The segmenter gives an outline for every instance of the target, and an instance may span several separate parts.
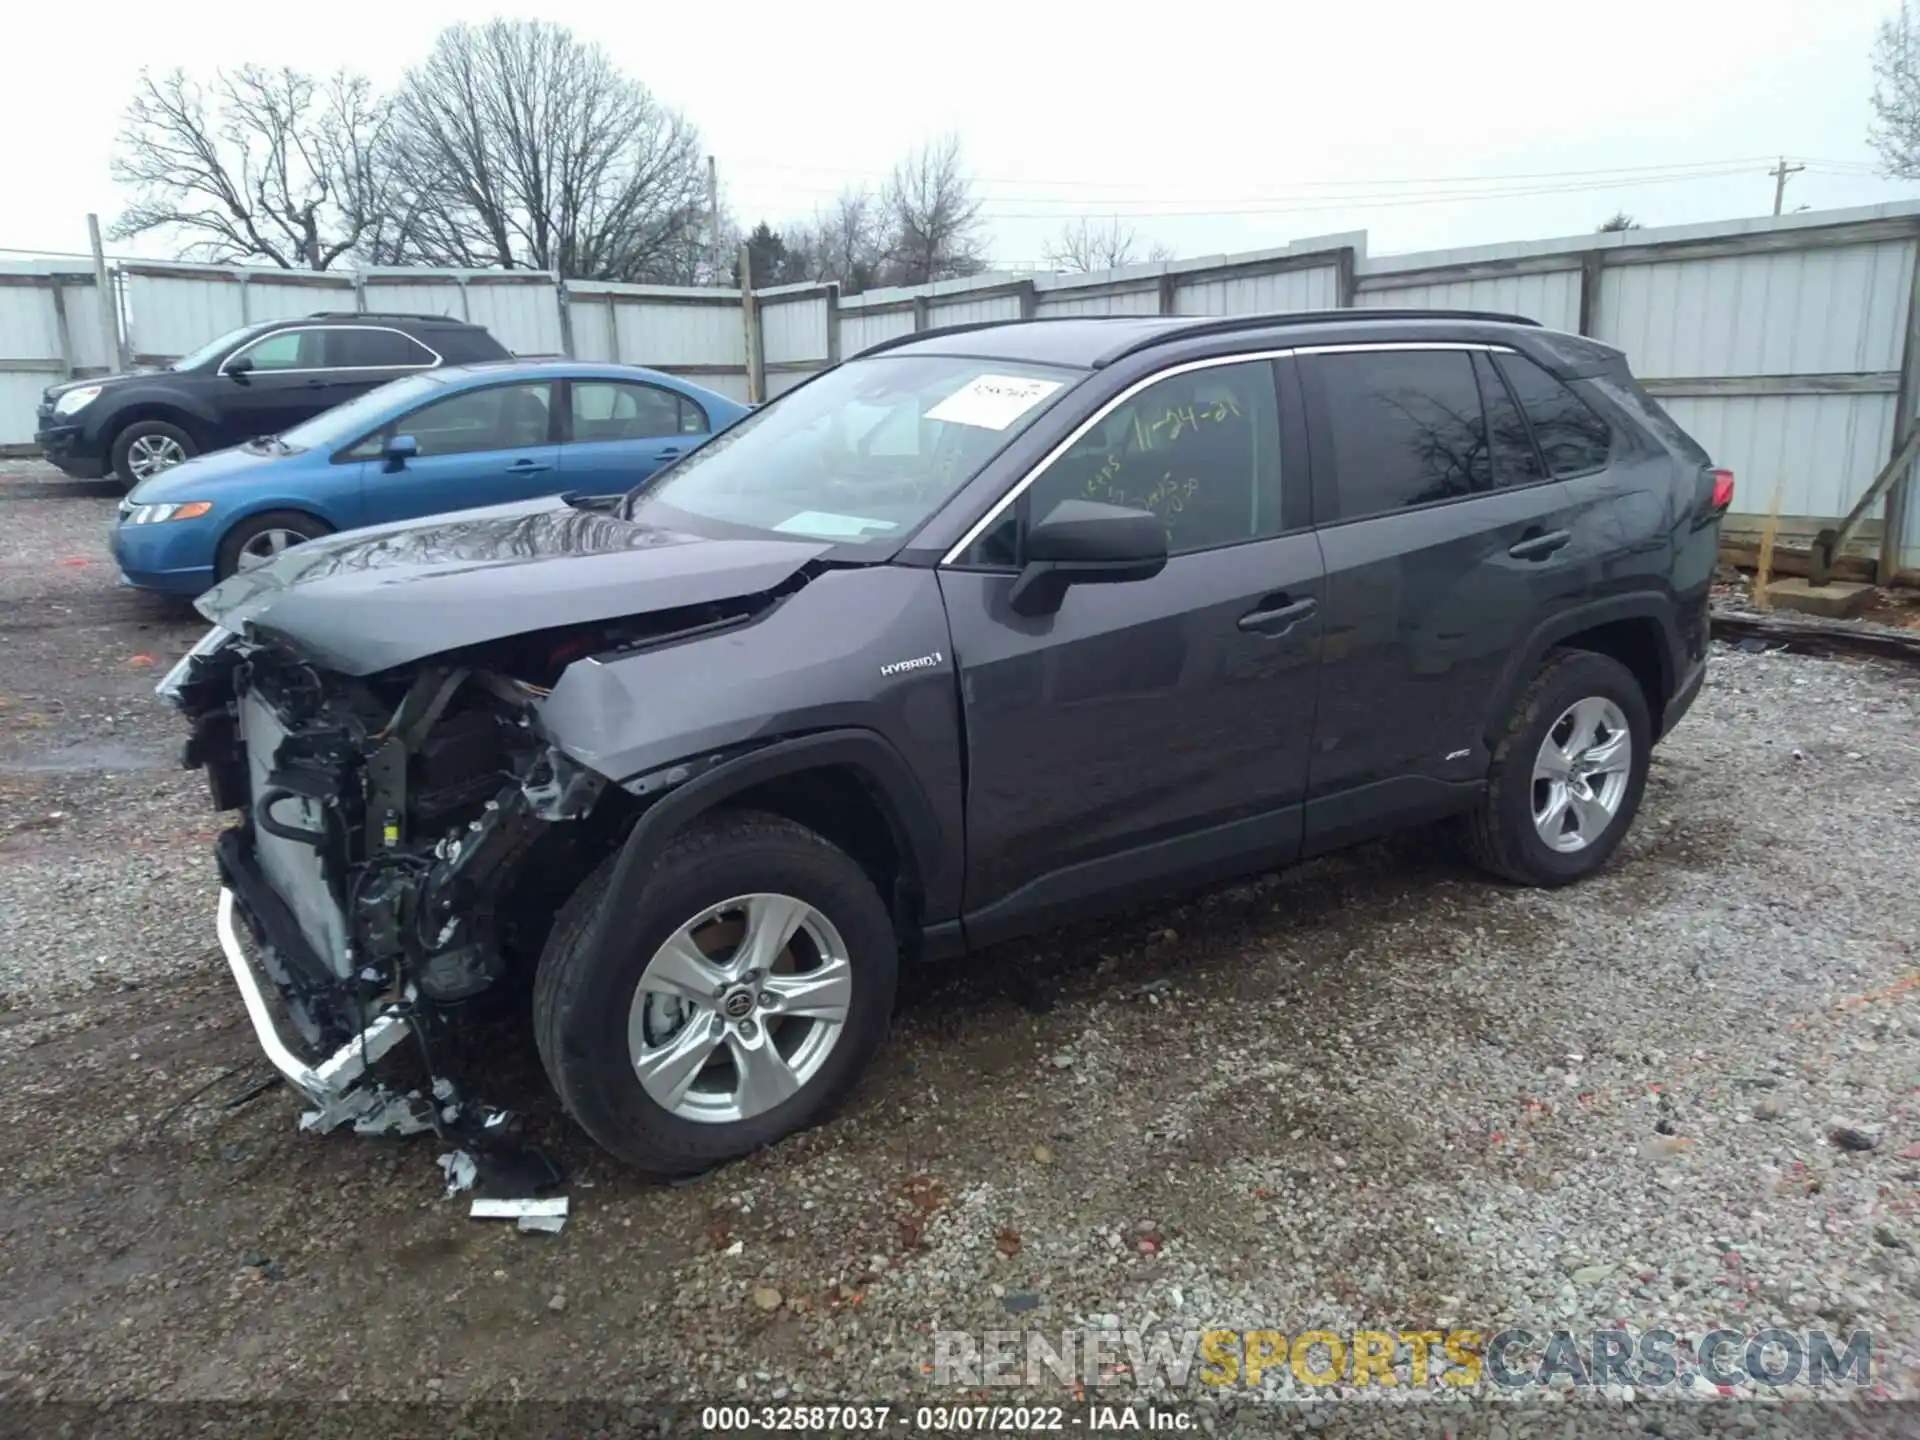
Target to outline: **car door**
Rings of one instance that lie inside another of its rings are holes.
[[[234,445],[256,436],[276,434],[329,407],[341,397],[333,393],[334,376],[327,363],[327,330],[323,327],[291,327],[269,332],[228,356],[219,369],[220,386],[214,398],[220,446]]]
[[[524,500],[560,491],[559,446],[553,437],[552,381],[504,383],[462,390],[406,413],[348,454],[368,461],[363,480],[365,522],[370,524]],[[418,450],[405,458],[386,458],[386,443],[397,436],[410,436]]]
[[[1315,703],[1323,567],[1307,515],[1304,466],[1282,452],[1276,382],[1291,390],[1291,371],[1263,359],[1224,358],[1178,366],[1123,390],[1049,457],[1015,506],[964,557],[940,571],[966,723],[968,846],[966,893],[968,936],[983,942],[1138,895],[1286,861],[1297,852]],[[1152,579],[1069,587],[1056,613],[1027,618],[1009,608],[1021,530],[1070,497],[1154,510],[1168,527],[1170,559]]]
[[[439,354],[410,336],[389,327],[342,325],[326,329],[326,409],[394,380],[440,364]]]
[[[569,396],[560,465],[566,488],[603,492],[626,491],[704,439],[710,428],[706,412],[691,400],[665,388],[635,381],[575,377],[566,383]]]
[[[1315,522],[1326,564],[1324,655],[1304,843],[1309,854],[1469,802],[1487,768],[1487,715],[1510,658],[1540,621],[1581,593],[1581,567],[1571,546],[1575,504],[1565,485],[1550,475],[1485,345],[1334,346],[1299,356],[1312,456]]]

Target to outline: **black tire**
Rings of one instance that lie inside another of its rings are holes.
[[[179,426],[159,420],[145,419],[131,422],[116,435],[110,450],[112,472],[130,492],[142,478],[134,474],[131,463],[131,452],[136,442],[143,440],[170,441],[182,450],[182,458],[190,458],[199,453],[198,445],[191,434]]]
[[[1585,878],[1607,862],[1631,825],[1642,799],[1654,738],[1647,699],[1634,675],[1616,660],[1594,652],[1567,650],[1552,652],[1523,693],[1493,755],[1487,793],[1465,822],[1466,849],[1476,864],[1498,877],[1531,886],[1555,887]],[[1556,850],[1541,837],[1534,820],[1534,765],[1546,736],[1573,704],[1590,696],[1612,701],[1626,719],[1632,750],[1624,795],[1610,822],[1595,840],[1572,852]]]
[[[586,945],[605,903],[618,856],[610,856],[584,881],[558,915],[538,966],[533,997],[535,1040],[548,1076],[568,1114],[601,1146],[646,1174],[670,1176],[698,1173],[751,1152],[823,1120],[852,1085],[884,1038],[897,985],[898,945],[887,909],[869,878],[852,859],[817,834],[784,818],[753,812],[723,812],[694,822],[662,853],[636,906],[617,918],[630,942],[600,965]],[[684,1118],[668,1110],[641,1087],[628,1051],[627,1022],[636,989],[649,960],[672,933],[708,907],[751,892],[781,893],[803,900],[830,921],[846,945],[854,984],[844,1029],[814,1076],[789,1098],[758,1115],[724,1123]]]
[[[305,541],[331,533],[331,528],[326,523],[307,513],[294,511],[272,511],[248,517],[232,527],[222,539],[216,558],[216,578],[223,581],[236,572],[243,549],[257,537],[276,530],[288,532]]]

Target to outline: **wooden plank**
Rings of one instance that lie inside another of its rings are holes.
[[[1846,394],[1898,394],[1902,377],[1898,371],[1876,372],[1837,372],[1816,374],[1673,377],[1641,377],[1640,384],[1655,397],[1772,396]]]
[[[1601,251],[1587,251],[1581,258],[1577,328],[1580,335],[1591,337],[1597,336],[1598,309],[1604,268],[1604,258]]]

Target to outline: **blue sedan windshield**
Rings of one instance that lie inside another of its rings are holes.
[[[424,375],[415,375],[392,381],[286,430],[279,437],[284,444],[295,449],[328,448],[358,439],[378,426],[394,410],[411,405],[447,388],[441,381]]]

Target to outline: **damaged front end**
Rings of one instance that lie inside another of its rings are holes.
[[[320,669],[285,645],[214,630],[159,687],[192,721],[183,763],[206,771],[214,805],[241,818],[218,837],[220,942],[264,1051],[277,1069],[313,1103],[302,1127],[325,1131],[347,1123],[366,1133],[473,1132],[502,1118],[466,1105],[432,1063],[432,1035],[452,1010],[530,976],[553,912],[582,867],[614,844],[628,811],[625,794],[546,738],[540,708],[553,676],[581,651],[583,640],[513,649],[510,669],[487,668],[459,653],[377,676],[351,677]],[[426,1091],[398,1095],[372,1078],[373,1064],[411,1037],[432,1079]]]

